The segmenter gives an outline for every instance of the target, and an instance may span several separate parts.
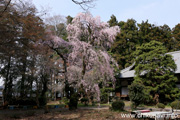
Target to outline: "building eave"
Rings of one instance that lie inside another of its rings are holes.
[[[132,64],[132,65],[122,70],[121,71],[119,77],[120,78],[131,78],[135,77],[135,70],[130,70],[134,67],[135,63]],[[166,53],[171,55],[172,55],[172,56],[174,60],[176,65],[177,65],[177,70],[176,68],[175,74],[180,74],[180,51],[176,51],[172,52]]]

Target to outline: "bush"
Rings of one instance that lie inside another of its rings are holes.
[[[124,109],[125,103],[123,101],[119,100],[120,101],[116,101],[112,103],[112,110],[119,111],[123,111]]]
[[[61,101],[66,105],[70,104],[69,103],[69,102],[68,98],[64,97],[63,97]],[[61,102],[60,101],[60,103],[61,103]]]
[[[177,100],[173,102],[169,105],[174,109],[180,109],[180,101]]]
[[[157,106],[159,108],[160,108],[164,109],[165,107],[166,106],[162,103],[158,103]]]
[[[129,87],[128,85],[129,92],[129,96],[130,100],[134,103],[135,107],[134,105],[135,108],[140,104],[144,102],[145,93],[144,92],[144,86],[142,84],[136,83],[132,83]]]
[[[88,98],[82,98],[81,101],[82,104],[83,102],[85,106],[88,106]]]
[[[131,107],[131,111],[132,110],[136,109],[136,107],[134,103],[132,102],[130,106]]]

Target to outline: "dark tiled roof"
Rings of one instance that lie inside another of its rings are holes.
[[[120,78],[128,78],[135,77],[135,70],[131,70],[134,66],[134,64],[132,65],[131,66],[126,68],[122,70],[121,70],[120,74]],[[175,73],[179,74],[177,73],[180,73],[180,51],[176,51],[174,52],[170,52],[166,54],[171,54],[172,55],[175,62],[177,66],[177,68],[175,72]]]

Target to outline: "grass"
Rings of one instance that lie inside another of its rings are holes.
[[[44,110],[43,108],[39,109],[35,109],[19,110],[12,110],[6,109],[8,110],[3,110],[0,115],[0,120],[3,119],[21,119],[25,120],[34,119],[40,119],[44,120],[51,119],[70,119],[87,120],[91,119],[96,120],[104,120],[102,119],[116,120],[123,119],[122,117],[121,119],[121,114],[129,114],[131,110],[124,109],[126,110],[124,111],[114,111],[107,109],[97,109],[99,110],[91,109],[78,109],[75,111],[69,111],[69,110],[64,108],[64,105],[66,104],[59,104],[59,102],[51,102],[47,104],[49,105],[47,106],[54,108],[55,105],[59,105],[60,109],[49,109],[49,112],[45,114],[44,115]],[[147,109],[152,108],[158,108],[155,106],[147,106],[142,104],[142,105],[139,106]],[[89,106],[85,106],[84,104],[80,103],[79,102],[78,107],[95,107],[90,104]],[[126,107],[130,107],[131,103],[130,101],[124,101]],[[110,104],[101,104],[101,106],[111,106],[111,102]],[[170,105],[166,105],[166,108],[170,108]],[[94,106],[96,107],[99,105],[97,104]],[[136,119],[130,119],[133,120],[138,120]]]
[[[61,103],[60,105],[59,101],[51,101],[46,104],[49,106],[47,107],[52,108],[56,105],[57,105],[61,108],[65,106],[65,104]],[[98,104],[92,105],[93,104],[88,104],[88,106],[87,106],[82,103],[78,103],[78,107],[98,107]],[[106,104],[108,103],[104,104],[100,104],[100,106],[107,106],[107,107],[111,106],[112,103]]]
[[[66,105],[61,103],[60,105],[59,102],[60,101],[52,101],[46,104],[50,107],[48,108],[54,108],[55,105],[59,105],[60,108],[62,108]],[[155,105],[146,105],[142,104],[137,107],[143,107],[148,109],[153,108],[157,108],[157,106]],[[86,106],[82,103],[80,103],[79,102],[78,107],[98,107],[98,104],[92,105],[93,104],[88,104],[88,106]],[[133,102],[129,101],[124,101],[126,107],[131,107],[131,103]],[[112,107],[111,106],[112,102],[108,103],[110,104],[105,103],[107,104],[100,104],[100,106]],[[169,104],[164,107],[170,109],[171,107]]]
[[[132,102],[130,101],[124,101],[125,105],[125,106],[130,107]]]

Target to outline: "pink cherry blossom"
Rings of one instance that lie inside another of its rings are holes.
[[[107,53],[106,48],[112,47],[111,46],[114,41],[115,37],[119,31],[120,31],[118,26],[113,27],[109,27],[108,23],[102,22],[101,23],[100,17],[95,17],[95,18],[89,13],[80,13],[73,19],[72,24],[67,25],[68,38],[69,42],[73,45],[73,48],[72,53],[69,54],[69,61],[70,67],[73,66],[73,71],[71,70],[69,74],[70,74],[68,79],[70,84],[71,83],[76,83],[76,87],[77,86],[83,85],[86,91],[90,91],[96,94],[98,100],[100,100],[100,90],[98,84],[103,81],[105,83],[108,81],[115,81],[114,74],[114,70],[113,66],[117,66],[117,64],[111,56]]]

